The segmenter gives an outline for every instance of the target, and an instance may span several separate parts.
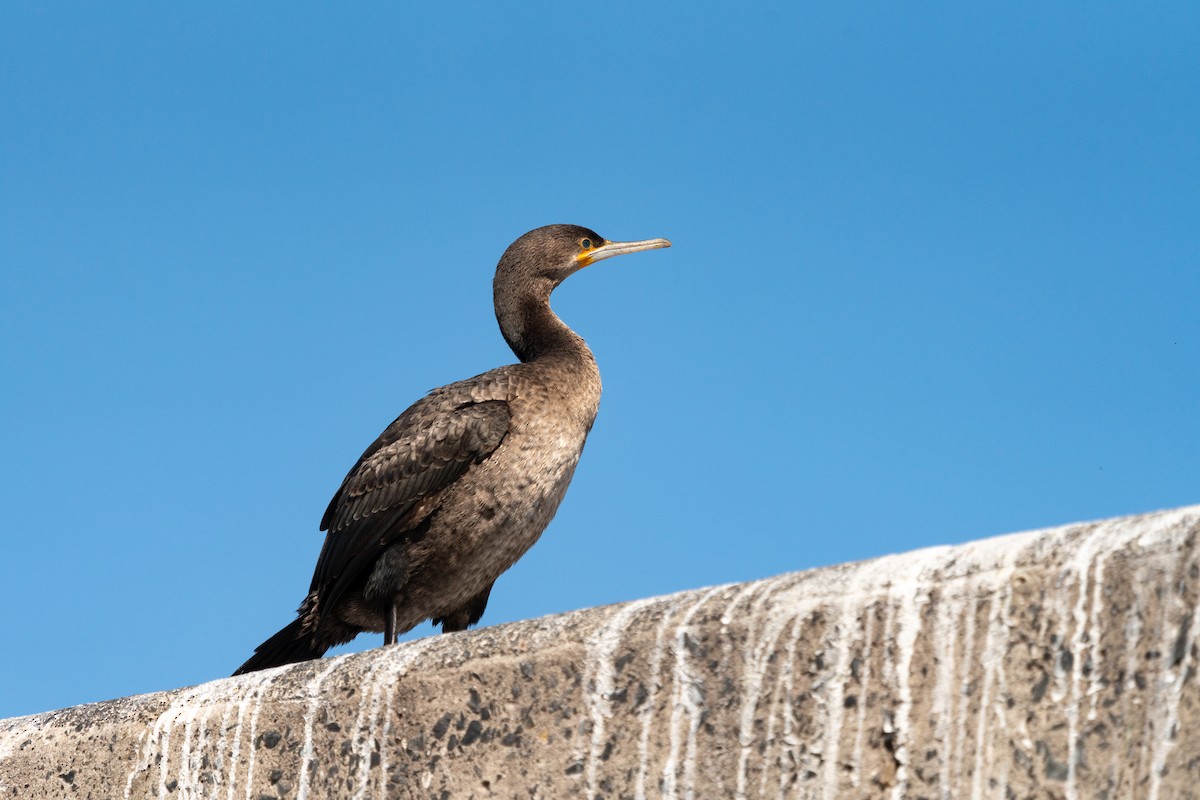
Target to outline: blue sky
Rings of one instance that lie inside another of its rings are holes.
[[[752,8],[698,3],[363,5],[6,3],[0,10],[0,426],[0,488],[7,544],[0,566],[0,718],[224,677],[294,614],[323,540],[317,526],[328,499],[364,447],[399,412],[428,389],[512,361],[492,318],[491,275],[499,255],[518,234],[552,221],[584,224],[613,239],[670,237],[674,248],[605,262],[570,279],[555,295],[555,310],[593,346],[606,384],[601,413],[566,501],[542,541],[495,586],[485,625],[1006,532],[1200,502],[1200,7],[1195,4],[770,4]]]

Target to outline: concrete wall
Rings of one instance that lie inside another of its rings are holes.
[[[448,636],[176,690],[0,722],[0,797],[267,798],[791,798],[1200,798],[1200,651],[1200,506],[1168,512],[1021,534],[653,599]]]

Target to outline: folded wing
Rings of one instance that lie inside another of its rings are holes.
[[[321,526],[328,534],[314,573],[311,591],[316,592],[321,609],[331,609],[341,595],[386,549],[420,526],[437,507],[438,497],[473,466],[493,455],[509,430],[510,416],[508,403],[501,400],[469,402],[450,409],[438,408],[437,398],[431,396],[429,405],[418,404],[404,413],[370,446],[345,478],[326,511]]]

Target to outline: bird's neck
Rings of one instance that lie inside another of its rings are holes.
[[[537,298],[527,297],[511,305],[497,306],[496,313],[501,330],[509,346],[523,363],[550,358],[580,359],[593,362],[592,355],[584,340],[568,327],[551,309],[548,298]]]

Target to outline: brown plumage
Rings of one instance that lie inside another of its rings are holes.
[[[609,242],[585,227],[552,224],[519,237],[500,258],[494,281],[495,312],[502,333],[520,361],[435,390],[403,412],[360,457],[330,502],[320,527],[328,533],[298,618],[266,641],[235,674],[311,659],[365,631],[385,632],[385,644],[428,618],[447,632],[462,630],[481,619],[494,581],[538,540],[563,498],[596,415],[601,391],[600,376],[590,349],[550,310],[549,295],[564,279],[582,267],[616,255],[670,246],[669,241]]]

